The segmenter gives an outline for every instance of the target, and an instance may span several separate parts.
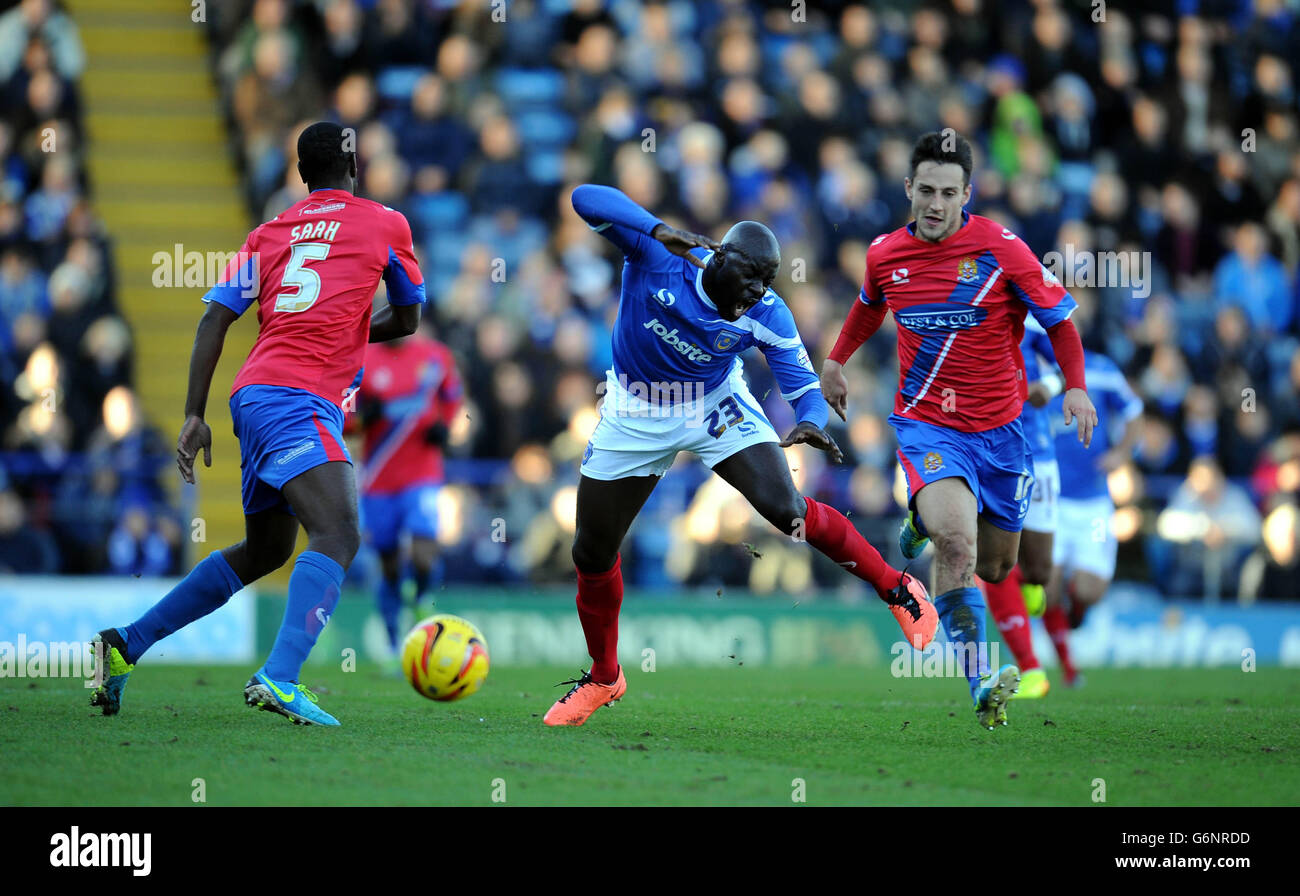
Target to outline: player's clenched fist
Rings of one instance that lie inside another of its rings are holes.
[[[653,231],[651,235],[662,244],[673,254],[685,258],[698,267],[705,268],[705,261],[689,254],[689,250],[693,248],[703,248],[715,251],[721,247],[719,243],[705,236],[677,229],[665,224],[659,224]]]
[[[1098,414],[1093,404],[1084,389],[1072,388],[1065,392],[1063,402],[1064,423],[1067,427],[1076,417],[1078,421],[1078,436],[1085,448],[1090,446],[1093,431],[1098,422]]]
[[[177,441],[177,465],[184,481],[191,484],[195,482],[193,468],[199,447],[203,450],[205,466],[211,467],[211,429],[201,417],[189,416],[185,422]]]
[[[821,390],[825,399],[831,408],[835,410],[842,420],[846,420],[847,398],[848,385],[842,371],[842,365],[835,361],[827,359],[824,363],[820,379]]]
[[[825,451],[833,462],[838,464],[843,462],[843,455],[841,450],[830,435],[812,423],[806,421],[798,423],[785,440],[779,443],[783,448],[799,443],[806,443],[820,450]]]

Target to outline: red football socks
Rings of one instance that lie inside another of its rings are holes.
[[[613,683],[618,675],[617,645],[618,637],[618,620],[623,594],[620,555],[611,569],[603,573],[589,574],[577,570],[578,590],[576,601],[578,613],[593,664],[589,673],[595,682],[603,684]]]
[[[804,529],[807,542],[851,573],[872,585],[882,599],[898,585],[901,573],[889,565],[875,548],[871,546],[843,515],[832,507],[820,503],[809,497],[804,497],[807,507]]]
[[[1070,628],[1067,616],[1063,608],[1059,606],[1048,606],[1043,615],[1043,622],[1052,640],[1061,663],[1066,684],[1072,684],[1077,676],[1077,671],[1071,660],[1068,642]]]
[[[1017,565],[1001,583],[984,582],[987,603],[1000,633],[1022,671],[1040,667],[1032,646],[1032,633],[1020,586],[1023,579]]]

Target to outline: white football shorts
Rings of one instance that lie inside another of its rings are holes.
[[[1062,566],[1066,576],[1075,571],[1087,572],[1109,581],[1114,575],[1118,546],[1113,527],[1114,504],[1108,495],[1095,498],[1079,500],[1061,498],[1059,502],[1059,516],[1053,550],[1053,563]]]
[[[1059,465],[1055,459],[1048,461],[1034,458],[1034,481],[1029,508],[1023,523],[1023,529],[1041,533],[1056,533],[1058,526],[1058,503],[1060,499],[1060,480]]]
[[[581,466],[581,475],[600,480],[613,480],[637,476],[662,476],[672,465],[679,451],[693,451],[709,468],[751,445],[781,441],[745,382],[741,363],[736,363],[725,383],[699,398],[704,388],[700,383],[647,384],[622,381],[608,370],[600,419],[586,447]]]

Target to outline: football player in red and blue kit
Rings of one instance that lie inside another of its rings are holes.
[[[1020,535],[1034,480],[1028,447],[1018,419],[1027,396],[1020,349],[1026,311],[1045,328],[1065,378],[1064,423],[1079,419],[1078,437],[1087,444],[1098,417],[1085,389],[1082,344],[1069,316],[1076,306],[1069,294],[1016,235],[993,221],[965,212],[971,193],[972,153],[968,143],[950,130],[923,135],[915,145],[905,186],[915,219],[911,224],[876,238],[868,249],[864,284],[821,374],[822,390],[830,406],[844,418],[848,388],[841,366],[879,327],[889,310],[898,324],[899,387],[891,420],[899,442],[898,456],[909,485],[909,516],[899,540],[905,556],[918,557],[927,539],[935,541],[934,602],[950,640],[959,648],[980,725],[1005,724],[1005,702],[1019,687],[1019,671],[1014,665],[988,670],[984,602],[973,576],[999,583],[1016,563]]]
[[[232,386],[230,404],[235,433],[240,443],[246,539],[206,557],[171,591],[132,625],[100,631],[94,646],[109,668],[92,701],[107,715],[118,713],[126,677],[155,642],[225,604],[236,591],[282,566],[292,554],[300,521],[309,535],[307,548],[294,563],[284,618],[267,661],[245,685],[246,704],[278,713],[298,723],[339,725],[299,682],[300,669],[337,604],[341,582],[360,544],[355,476],[342,437],[342,402],[358,381],[366,345],[414,333],[425,296],[407,220],[394,210],[354,195],[358,171],[350,137],[339,125],[321,121],[306,128],[298,139],[298,171],[312,193],[270,221],[254,229],[217,284],[203,297],[208,306],[198,326],[190,367],[184,424],[177,441],[177,464],[184,481],[194,483],[194,463],[200,451],[210,467],[212,435],[204,417],[211,380],[229,325],[256,301],[260,334]],[[387,285],[388,305],[372,314],[372,301],[381,277]]]
[[[397,649],[404,568],[401,547],[402,536],[410,536],[410,563],[417,601],[428,592],[437,558],[437,503],[439,487],[443,480],[443,451],[451,425],[463,402],[463,388],[451,351],[422,328],[412,336],[368,347],[365,357],[365,371],[357,407],[364,433],[363,461],[360,474],[362,521],[368,541],[380,555],[381,577],[377,600],[391,646]]]

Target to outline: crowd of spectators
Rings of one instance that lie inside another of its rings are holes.
[[[556,496],[570,486],[608,351],[618,283],[617,258],[567,210],[567,192],[582,180],[612,183],[669,220],[715,236],[742,216],[769,222],[782,241],[788,262],[779,285],[815,354],[824,355],[859,279],[866,242],[907,219],[901,184],[914,135],[946,125],[974,139],[981,152],[971,210],[1003,219],[1039,253],[1141,253],[1145,289],[1126,282],[1074,287],[1087,342],[1120,362],[1149,403],[1141,454],[1124,479],[1138,521],[1126,539],[1126,569],[1176,592],[1237,591],[1179,558],[1185,531],[1160,512],[1181,507],[1210,457],[1222,488],[1274,524],[1212,527],[1240,555],[1259,547],[1260,589],[1284,580],[1294,566],[1292,513],[1299,458],[1287,433],[1297,418],[1296,265],[1300,258],[1300,166],[1296,153],[1295,23],[1281,4],[1229,6],[1179,17],[1172,6],[1135,19],[1110,9],[1102,22],[1052,3],[1000,4],[997,23],[973,0],[919,8],[812,5],[805,19],[778,3],[510,3],[501,22],[492,9],[403,2],[255,0],[212,20],[214,57],[254,218],[268,218],[304,194],[292,164],[297,127],[323,113],[357,129],[364,193],[402,210],[412,222],[440,333],[461,358],[473,405],[458,436],[462,457],[509,460],[504,474],[469,463],[447,506],[455,532],[478,547],[460,555],[466,576],[550,577],[566,571],[567,516]],[[642,583],[709,581],[787,588],[829,572],[781,548],[730,493],[700,487],[708,478],[686,465],[666,479],[629,546],[630,568]],[[895,374],[892,340],[880,337],[851,368],[859,415],[844,435],[858,466],[837,472],[806,456],[800,485],[851,506],[880,544],[898,513],[888,430],[883,424]],[[473,536],[503,509],[522,538],[514,550]],[[762,564],[732,544],[766,542],[777,561]],[[759,361],[750,368],[756,393],[767,392],[771,377]],[[778,427],[791,421],[779,401],[767,401]]]
[[[453,464],[445,540],[472,547],[455,555],[460,576],[558,579],[568,571],[566,502],[606,366],[619,280],[618,257],[568,209],[569,190],[584,180],[613,184],[667,220],[716,237],[741,217],[765,221],[780,237],[786,262],[777,283],[815,357],[824,358],[861,280],[866,243],[909,217],[902,184],[917,134],[950,126],[978,146],[971,211],[1003,220],[1041,256],[1137,258],[1128,276],[1090,281],[1081,268],[1072,289],[1086,343],[1117,360],[1148,404],[1139,456],[1117,476],[1122,576],[1152,582],[1169,594],[1277,597],[1297,595],[1296,504],[1300,482],[1300,362],[1296,273],[1300,258],[1300,131],[1297,101],[1300,22],[1283,2],[1144,4],[1144,13],[1059,2],[827,4],[712,2],[519,2],[453,5],[405,0],[251,0],[211,20],[214,58],[254,219],[267,219],[305,194],[292,165],[300,125],[323,114],[357,130],[363,193],[401,210],[411,219],[439,333],[461,360],[471,402],[452,453],[509,465]],[[728,489],[715,487],[698,467],[682,463],[662,482],[625,550],[625,569],[640,584],[715,583],[788,590],[845,578],[778,540]],[[834,470],[806,451],[794,463],[800,486],[849,510],[875,544],[889,544],[900,509],[887,416],[897,375],[892,334],[886,329],[849,366],[855,416],[837,432],[852,463]],[[748,366],[752,385],[779,429],[792,422],[761,359]],[[500,515],[524,537],[504,544],[478,537]]]
[[[411,222],[438,334],[459,357],[470,403],[453,436],[443,517],[449,577],[560,581],[572,572],[567,553],[578,460],[595,415],[618,297],[619,258],[567,205],[574,184],[610,183],[673,224],[718,237],[735,219],[757,218],[777,232],[785,259],[777,285],[817,363],[826,355],[860,284],[868,241],[909,218],[903,187],[912,143],[920,133],[950,126],[977,146],[972,211],[1005,222],[1041,257],[1137,259],[1126,276],[1089,280],[1085,270],[1066,270],[1086,345],[1114,357],[1147,404],[1136,458],[1112,475],[1123,578],[1153,583],[1167,594],[1275,599],[1300,594],[1296,504],[1300,497],[1300,104],[1300,18],[1282,0],[1149,2],[1140,11],[1064,0],[861,4],[667,0],[515,0],[502,4],[453,4],[431,0],[246,0],[208,6],[212,61],[253,223],[270,218],[306,193],[293,164],[298,129],[322,116],[356,129],[362,194],[403,211]],[[847,577],[777,535],[692,460],[665,476],[624,549],[625,571],[639,585],[747,585],[765,592],[844,584]],[[892,322],[849,363],[851,422],[832,430],[850,459],[837,469],[809,450],[791,456],[798,485],[846,510],[876,545],[889,546],[901,508],[888,416],[897,376]],[[778,430],[794,423],[760,357],[747,364],[752,386]],[[508,540],[489,539],[493,519],[505,519]]]
[[[142,418],[130,387],[132,335],[116,308],[113,262],[108,238],[90,200],[85,167],[86,130],[78,85],[86,62],[76,26],[67,12],[50,0],[0,3],[0,270],[0,572],[155,574],[176,572],[181,559],[179,527],[159,485],[158,466],[167,460],[155,435]]]

